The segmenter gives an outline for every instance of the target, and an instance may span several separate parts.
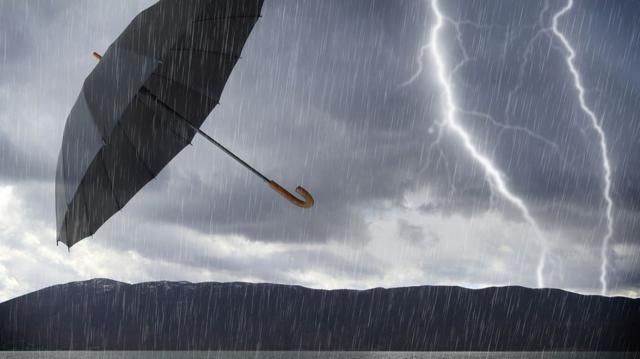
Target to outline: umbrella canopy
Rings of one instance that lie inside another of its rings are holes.
[[[67,119],[57,166],[56,183],[57,242],[63,242],[69,247],[93,233],[124,205],[192,140],[199,127],[218,102],[225,84],[260,13],[263,0],[162,0],[138,15],[110,47],[85,81],[80,94]]]

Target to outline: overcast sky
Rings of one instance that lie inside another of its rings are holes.
[[[317,206],[307,211],[292,206],[206,141],[197,137],[152,181],[94,235],[71,248],[56,245],[54,178],[64,123],[85,78],[96,64],[91,51],[104,52],[134,16],[154,1],[0,0],[0,301],[53,284],[102,276],[131,283],[158,280],[279,282],[322,288],[360,288],[412,285],[457,285],[474,288],[492,285],[537,286],[536,271],[545,241],[548,247],[543,284],[584,293],[600,293],[601,242],[606,230],[603,166],[598,137],[579,103],[562,44],[550,31],[553,16],[566,1],[444,1],[439,8],[448,18],[439,34],[439,47],[448,69],[468,58],[450,78],[458,109],[457,119],[469,134],[477,150],[489,158],[541,228],[540,237],[517,208],[492,186],[484,169],[464,147],[460,137],[443,124],[446,103],[427,42],[436,19],[428,1],[325,0],[321,1],[268,0],[217,106],[202,128],[290,190],[300,183],[313,193]],[[608,294],[640,297],[640,121],[636,118],[640,105],[640,2],[580,0],[559,21],[559,28],[574,46],[588,104],[603,125],[611,164],[614,231],[609,251]]]

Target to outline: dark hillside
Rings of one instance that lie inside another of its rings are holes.
[[[640,300],[580,295],[559,290],[510,287],[473,290],[456,287],[416,287],[364,290],[317,290],[300,287],[273,284],[156,282],[133,285],[101,279],[49,287],[0,304],[0,349],[11,350],[40,349],[178,350],[213,349],[236,350],[468,350],[577,350],[640,351]]]

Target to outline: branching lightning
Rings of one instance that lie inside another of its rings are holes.
[[[435,23],[430,29],[428,41],[420,48],[417,72],[407,81],[399,86],[406,86],[417,80],[425,69],[423,58],[428,49],[431,56],[437,81],[444,95],[444,119],[438,124],[441,130],[445,126],[458,136],[464,148],[477,163],[481,165],[485,172],[486,178],[493,190],[518,209],[523,217],[533,230],[541,245],[542,252],[537,269],[537,280],[539,288],[544,285],[543,275],[546,259],[548,244],[537,222],[531,215],[529,209],[524,200],[511,191],[503,174],[488,156],[479,151],[471,135],[458,119],[459,115],[473,116],[484,120],[496,127],[505,130],[520,132],[553,148],[559,153],[558,145],[525,127],[508,125],[497,121],[491,115],[461,108],[456,103],[452,82],[455,73],[471,60],[461,42],[460,25],[471,25],[477,27],[485,26],[467,21],[455,21],[442,13],[438,5],[438,0],[430,0],[431,8],[435,18]],[[572,76],[580,107],[589,119],[593,128],[597,134],[601,153],[604,182],[603,194],[606,204],[606,232],[602,240],[600,280],[602,294],[606,295],[609,245],[614,234],[613,201],[611,195],[611,168],[608,156],[608,147],[605,133],[598,118],[585,100],[585,90],[582,84],[581,76],[574,63],[576,53],[564,34],[558,28],[558,20],[573,8],[573,0],[567,0],[566,5],[552,16],[552,27],[544,27],[543,22],[544,15],[550,8],[547,0],[539,18],[540,29],[530,41],[525,50],[524,61],[520,70],[518,85],[510,92],[506,111],[508,111],[513,93],[520,88],[524,71],[524,65],[527,61],[534,42],[542,36],[546,36],[550,41],[553,36],[559,40],[567,54],[566,63]],[[446,22],[451,24],[457,30],[457,39],[462,51],[463,59],[449,68],[445,62],[443,53],[439,43],[439,35]],[[441,135],[440,131],[435,143],[439,142]]]
[[[439,42],[439,34],[444,25],[445,21],[452,21],[444,16],[438,6],[438,0],[431,0],[431,8],[437,20],[430,31],[429,43],[421,49],[428,48],[432,58],[438,83],[444,95],[444,120],[442,124],[451,130],[458,136],[464,147],[473,159],[482,166],[485,172],[486,178],[492,187],[506,200],[518,209],[525,220],[532,228],[542,247],[542,253],[536,270],[538,287],[544,287],[543,273],[546,259],[547,244],[536,221],[531,215],[527,206],[523,200],[511,191],[502,173],[493,163],[490,158],[478,150],[471,136],[457,118],[457,114],[464,111],[457,106],[451,83],[451,74],[460,67],[460,63],[454,66],[452,71],[448,70],[444,62]],[[465,53],[465,61],[469,60]],[[413,80],[418,76],[414,75]],[[420,70],[423,67],[421,63]],[[456,23],[452,22],[456,27]]]
[[[602,159],[602,164],[604,175],[604,186],[603,193],[606,204],[606,210],[607,230],[602,240],[601,253],[601,272],[600,276],[601,292],[604,296],[607,291],[608,248],[609,244],[614,232],[613,227],[613,202],[611,196],[611,169],[608,154],[606,137],[599,120],[595,114],[586,103],[585,96],[585,90],[582,84],[581,76],[574,63],[576,55],[575,51],[565,36],[558,28],[558,22],[559,18],[566,14],[573,6],[573,0],[568,0],[566,5],[553,16],[552,25],[552,32],[560,41],[567,52],[566,63],[573,77],[575,89],[576,89],[581,110],[588,116],[594,129],[598,136]]]

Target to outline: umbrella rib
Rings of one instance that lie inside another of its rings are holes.
[[[89,223],[89,228],[91,228],[91,220],[89,218],[89,208],[86,202],[86,199],[82,191],[82,187],[79,187],[79,191],[75,193],[78,194],[79,192],[79,195],[82,199],[83,204],[85,212],[85,213],[87,220],[88,225]],[[89,230],[91,233],[91,229]]]
[[[124,138],[126,138],[127,141],[134,150],[135,156],[143,165],[143,166],[148,173],[151,177],[152,179],[156,177],[157,175],[151,170],[145,160],[140,157],[138,153],[138,149],[133,143],[124,129],[120,124],[118,121],[117,126],[122,130]]]
[[[203,89],[184,83],[184,82],[164,74],[155,71],[150,74],[153,76],[157,76],[168,81],[170,81],[185,87],[186,89],[191,90],[192,90],[198,94],[207,98],[215,102],[216,102],[216,106],[218,104],[218,100],[212,97],[208,94],[204,92],[203,93]]]
[[[163,108],[174,115],[187,122],[190,123],[185,117],[176,110],[171,107],[157,96],[151,92],[151,90],[145,86],[143,86],[140,92],[150,97],[152,100],[161,105],[162,109]]]
[[[183,136],[170,127],[166,127],[178,140],[183,142],[186,145],[192,145],[191,141],[187,138]],[[136,95],[136,100],[141,104],[151,111],[155,111],[155,109],[151,108],[149,104],[144,101],[137,96]],[[166,123],[169,122],[164,119],[164,118],[160,117],[161,121]]]

